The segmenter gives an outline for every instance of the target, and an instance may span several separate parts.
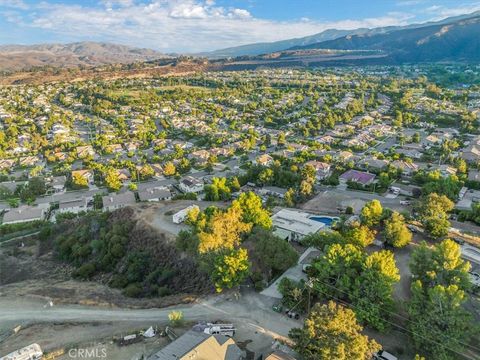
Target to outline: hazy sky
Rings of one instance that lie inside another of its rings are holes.
[[[480,10],[480,0],[197,0],[45,0],[41,1],[23,0],[0,0],[0,44],[28,44],[49,42],[104,41],[155,49],[166,52],[197,52],[256,42],[277,40],[314,34],[329,28],[346,29],[406,24],[444,18]]]

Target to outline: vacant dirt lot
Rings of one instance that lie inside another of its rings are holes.
[[[160,233],[164,233],[168,238],[173,239],[182,230],[188,229],[188,226],[184,224],[175,224],[172,220],[172,215],[177,212],[193,204],[198,205],[203,210],[210,206],[216,206],[222,208],[227,206],[230,204],[223,202],[211,202],[201,201],[181,200],[183,201],[167,202],[161,202],[150,204],[137,208],[136,214],[137,218],[142,220],[155,229]]]

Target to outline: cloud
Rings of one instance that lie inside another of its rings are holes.
[[[256,42],[273,41],[305,36],[314,34],[330,28],[345,29],[352,29],[360,27],[375,27],[407,24],[413,16],[407,13],[390,13],[381,17],[358,20],[345,20],[333,22],[320,22],[305,18],[291,21],[277,21],[253,17],[247,9],[218,6],[213,0],[103,0],[96,6],[87,6],[44,2],[40,2],[27,11],[22,11],[21,26],[17,20],[14,25],[29,28],[33,31],[41,30],[55,38],[64,41],[77,41],[86,40],[115,42],[130,45],[153,48],[161,51],[196,52]]]
[[[467,3],[463,3],[457,2],[457,6],[451,7],[440,5],[435,5],[425,8],[422,12],[428,15],[433,16],[430,20],[439,20],[444,18],[449,17],[457,16],[474,12],[480,10],[480,2],[476,2],[465,4]]]
[[[0,9],[1,7],[8,8],[20,9],[24,10],[28,9],[28,5],[22,0],[0,0]]]

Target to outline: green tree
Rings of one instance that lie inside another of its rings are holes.
[[[420,218],[427,234],[434,238],[439,238],[447,235],[450,225],[447,212],[451,211],[454,206],[453,202],[445,195],[439,195],[435,193],[432,193],[422,200],[418,210]]]
[[[375,352],[381,349],[381,346],[373,340],[362,334],[363,327],[357,323],[355,312],[331,301],[324,305],[316,304],[305,321],[302,329],[296,328],[291,330],[289,336],[294,340],[295,344],[294,349],[306,360],[349,360],[353,359],[364,360],[370,360]]]
[[[217,211],[210,219],[207,226],[207,229],[198,233],[199,242],[198,251],[202,254],[226,249],[231,250],[240,244],[240,235],[251,230],[252,225],[242,221],[242,212],[240,208],[236,206],[232,206],[224,212]]]
[[[232,202],[232,207],[237,207],[241,210],[243,222],[255,225],[260,226],[266,229],[271,229],[272,223],[269,212],[263,207],[261,198],[253,192],[249,192],[240,194],[239,198]]]
[[[376,225],[380,222],[382,216],[383,210],[381,203],[375,199],[365,204],[361,211],[360,218],[361,216],[362,223],[369,227]]]
[[[388,327],[388,323],[384,320],[390,318],[390,312],[395,310],[393,295],[393,287],[400,279],[399,271],[395,263],[393,253],[389,251],[379,251],[371,254],[364,260],[362,272],[357,279],[356,284],[352,290],[353,294],[352,299],[356,306],[356,312],[359,320],[367,323],[378,330],[383,331]]]
[[[258,227],[248,238],[254,241],[255,256],[259,259],[260,263],[268,268],[270,273],[268,278],[271,278],[273,274],[277,274],[285,271],[297,263],[298,259],[298,253],[287,241],[283,240],[276,236],[272,232]]]
[[[451,360],[458,359],[458,353],[465,353],[465,345],[471,341],[473,335],[476,333],[471,314],[464,309],[462,305],[465,300],[465,293],[455,285],[446,286],[438,285],[430,287],[424,285],[418,280],[412,284],[412,296],[408,306],[408,310],[410,317],[409,329],[416,348],[426,354],[429,358],[441,360]]]
[[[214,261],[214,268],[212,274],[212,279],[215,285],[217,292],[221,292],[225,288],[231,288],[238,285],[244,281],[249,274],[250,264],[248,260],[248,255],[247,250],[241,248],[239,249],[235,249],[230,251],[225,254],[221,254],[216,257]]]
[[[397,212],[393,212],[390,218],[385,221],[384,231],[383,234],[386,242],[391,245],[397,248],[403,247],[407,245],[411,242],[412,237],[411,233],[407,227],[403,216]]]
[[[343,234],[347,242],[363,248],[368,246],[372,244],[375,238],[376,232],[375,230],[370,230],[367,226],[361,225],[362,226],[348,228]]]
[[[105,177],[105,182],[108,189],[113,191],[117,191],[122,187],[122,183],[120,179],[116,170],[112,168],[111,168],[107,170]]]
[[[167,162],[164,166],[163,171],[165,176],[171,176],[175,175],[176,171],[176,169],[175,165],[171,162]]]
[[[413,278],[419,280],[424,284],[430,286],[440,285],[444,286],[455,285],[459,286],[463,290],[468,290],[470,287],[469,273],[470,267],[470,263],[461,259],[461,249],[459,245],[451,240],[447,239],[430,248],[424,241],[418,246],[414,250],[411,257],[410,266]]]
[[[309,274],[313,280],[313,291],[322,299],[339,299],[350,302],[358,309],[359,319],[380,330],[384,330],[387,326],[387,322],[390,315],[389,311],[394,308],[393,293],[394,284],[400,280],[399,272],[396,266],[393,255],[390,251],[381,251],[368,255],[361,249],[351,244],[333,244],[326,249],[325,254],[313,262]]]

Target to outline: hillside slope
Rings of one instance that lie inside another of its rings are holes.
[[[80,43],[60,44],[18,45],[8,45],[0,46],[0,70],[6,71],[24,70],[44,66],[62,67],[85,66],[95,66],[114,63],[130,63],[138,61],[145,61],[169,57],[153,50],[136,48],[122,45],[92,42],[78,42]]]
[[[317,49],[356,50],[375,50],[385,52],[387,60],[399,63],[406,62],[465,61],[480,61],[480,14],[473,17],[459,20],[445,24],[434,25],[418,28],[393,31],[385,34],[369,35],[351,35],[333,40],[292,48],[296,50]]]

